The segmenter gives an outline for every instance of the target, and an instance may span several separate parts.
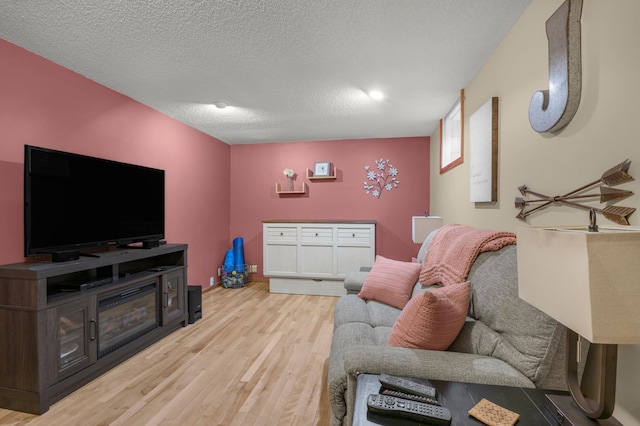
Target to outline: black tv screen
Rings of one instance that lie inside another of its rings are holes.
[[[25,239],[25,256],[69,250],[111,246],[164,238],[165,200],[165,190],[164,171],[146,167],[26,145],[24,177],[25,211],[24,233]]]

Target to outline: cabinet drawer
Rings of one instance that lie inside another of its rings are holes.
[[[293,226],[281,227],[270,227],[272,226],[266,228],[266,233],[265,238],[268,243],[281,242],[297,242],[297,227]]]
[[[317,227],[301,227],[301,241],[304,243],[333,243],[333,228]]]
[[[365,244],[370,245],[372,240],[371,235],[371,228],[337,228],[337,244],[356,244],[360,245]]]
[[[335,296],[341,296],[346,294],[343,280],[326,280],[316,279],[294,278],[270,278],[270,293],[277,293],[299,294],[310,295]]]

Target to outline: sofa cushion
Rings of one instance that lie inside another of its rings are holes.
[[[400,314],[401,310],[379,302],[373,301],[366,301],[354,295],[346,295],[338,299],[334,312],[334,329],[348,323],[363,323],[373,328],[378,327],[386,327],[391,328]],[[387,344],[385,339],[382,344]]]
[[[413,288],[417,281],[421,269],[421,265],[417,263],[394,260],[377,255],[374,264],[366,278],[358,296],[364,299],[371,300],[375,300],[400,309],[405,306],[411,297]]]
[[[469,305],[470,293],[470,282],[466,282],[442,287],[419,293],[409,302],[396,321],[389,338],[388,345],[422,349],[441,350],[447,349],[455,339],[464,324]]]
[[[474,326],[469,335],[467,345],[473,346],[473,352],[491,356],[504,360],[525,374],[539,387],[556,388],[564,383],[549,383],[547,376],[554,361],[555,354],[563,347],[565,327],[518,297],[516,245],[509,245],[496,252],[480,254],[469,272],[469,279],[472,283],[472,295],[473,317],[483,324]]]
[[[339,327],[344,324],[354,322],[369,324],[370,321],[368,308],[366,303],[355,295],[351,294],[339,298],[334,309],[334,329]]]
[[[393,327],[397,319],[401,312],[401,310],[379,302],[374,301],[370,301],[366,303],[370,319],[369,324],[375,328],[378,327]],[[386,345],[386,340],[382,343]]]

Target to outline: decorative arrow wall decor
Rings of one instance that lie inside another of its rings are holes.
[[[595,211],[614,223],[622,225],[630,225],[628,219],[637,209],[630,207],[617,207],[612,204],[633,195],[633,192],[609,187],[615,186],[635,180],[627,173],[631,162],[626,160],[604,172],[600,178],[566,194],[557,196],[549,196],[530,190],[525,184],[517,188],[523,197],[531,195],[539,198],[527,199],[516,196],[515,205],[520,211],[516,218],[524,220],[531,214],[553,204],[559,204],[586,210]],[[599,203],[607,203],[607,207],[599,208],[577,203],[577,199],[599,198]],[[589,194],[583,193],[599,187],[599,193]],[[528,205],[542,203],[528,210]]]

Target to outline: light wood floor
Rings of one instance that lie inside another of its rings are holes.
[[[33,425],[307,425],[323,426],[329,424],[329,406],[326,388],[326,372],[332,334],[335,297],[269,294],[267,282],[256,282],[240,289],[227,289],[217,286],[203,294],[203,318],[163,339],[52,406],[48,412],[40,416],[0,409],[0,424]]]

